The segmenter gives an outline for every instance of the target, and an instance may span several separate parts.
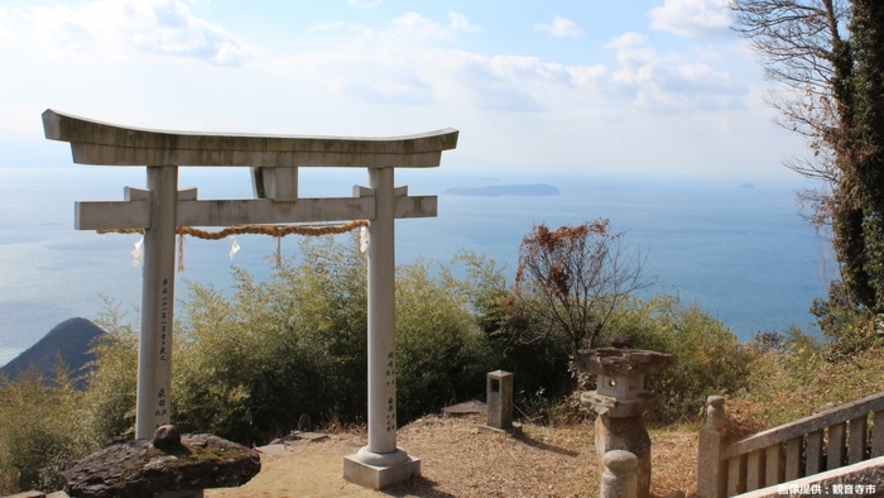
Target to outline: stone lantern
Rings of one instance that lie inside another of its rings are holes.
[[[581,399],[583,406],[599,414],[595,424],[595,445],[601,465],[605,453],[614,450],[623,450],[633,453],[638,459],[637,475],[638,487],[638,498],[649,497],[651,466],[650,439],[641,416],[659,396],[644,390],[644,380],[646,375],[664,370],[675,364],[672,355],[651,351],[611,348],[601,348],[593,350],[583,350],[575,356],[575,365],[579,370],[597,375],[597,390],[583,393]]]

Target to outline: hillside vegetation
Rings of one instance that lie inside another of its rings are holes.
[[[299,261],[288,260],[267,281],[257,282],[244,270],[236,270],[237,285],[228,292],[193,283],[190,296],[179,308],[173,355],[173,420],[185,432],[208,432],[249,445],[262,444],[291,430],[364,424],[366,408],[366,299],[365,260],[356,243],[325,238],[305,240]],[[661,295],[645,300],[631,297],[615,308],[595,344],[606,345],[615,334],[627,333],[635,337],[635,347],[672,353],[678,366],[649,380],[648,389],[664,394],[664,403],[648,422],[659,427],[699,423],[706,395],[726,393],[734,430],[752,430],[794,419],[827,402],[843,403],[884,389],[884,360],[879,358],[877,323],[854,310],[818,308],[830,339],[824,346],[798,330],[763,334],[750,343],[740,344],[728,327],[675,296]],[[593,380],[569,371],[572,337],[520,309],[502,272],[489,259],[462,253],[449,266],[420,261],[397,269],[397,319],[398,397],[400,426],[454,402],[483,397],[486,372],[500,368],[515,372],[517,416],[552,427],[585,422],[588,415],[579,409],[572,393],[591,388]],[[133,438],[138,339],[129,320],[112,308],[96,322],[109,332],[94,344],[95,359],[84,390],[77,390],[63,363],[48,382],[34,369],[12,381],[0,378],[0,494],[29,489],[59,489],[59,472],[73,465],[80,458],[115,441]],[[526,328],[549,327],[550,333],[525,335]]]
[[[87,363],[94,359],[94,355],[89,355],[90,343],[105,332],[87,319],[77,317],[66,320],[57,325],[35,344],[8,363],[0,368],[0,373],[14,381],[20,372],[27,370],[32,363],[44,377],[50,377],[56,366],[57,357],[60,353],[65,362],[72,371],[81,371]]]

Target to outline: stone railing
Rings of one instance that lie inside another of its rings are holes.
[[[771,429],[728,444],[723,440],[724,414],[724,398],[712,395],[707,401],[707,421],[699,436],[698,481],[697,495],[702,498],[722,498],[784,483],[884,455],[884,392],[818,413],[800,420]],[[870,415],[873,420],[874,431],[869,428]]]

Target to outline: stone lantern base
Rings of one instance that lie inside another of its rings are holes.
[[[651,441],[644,425],[641,414],[630,417],[614,417],[604,414],[598,416],[595,423],[595,446],[601,467],[600,472],[604,471],[603,459],[606,453],[613,450],[624,450],[634,454],[638,461],[636,472],[637,478],[637,498],[648,498],[650,486],[651,468]]]
[[[649,496],[651,470],[651,442],[643,421],[642,413],[655,402],[659,396],[643,390],[636,399],[621,401],[609,396],[601,395],[596,390],[581,394],[581,401],[585,408],[592,410],[598,414],[595,424],[595,446],[601,468],[604,472],[603,458],[606,453],[613,450],[625,450],[635,455],[638,461],[637,472],[637,482],[638,498],[645,498]]]

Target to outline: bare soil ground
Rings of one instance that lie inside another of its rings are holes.
[[[262,471],[242,488],[207,490],[205,495],[210,498],[402,497],[439,498],[504,497],[508,498],[531,497],[588,497],[598,495],[600,473],[593,443],[592,427],[552,428],[526,424],[523,435],[515,436],[480,430],[483,419],[478,417],[458,418],[426,417],[399,430],[397,443],[411,454],[421,459],[422,476],[379,492],[365,489],[342,479],[342,456],[356,452],[365,442],[365,434],[339,434],[322,441],[292,445],[283,455],[262,455]],[[652,494],[663,495],[675,489],[692,492],[696,482],[697,432],[652,432]]]

